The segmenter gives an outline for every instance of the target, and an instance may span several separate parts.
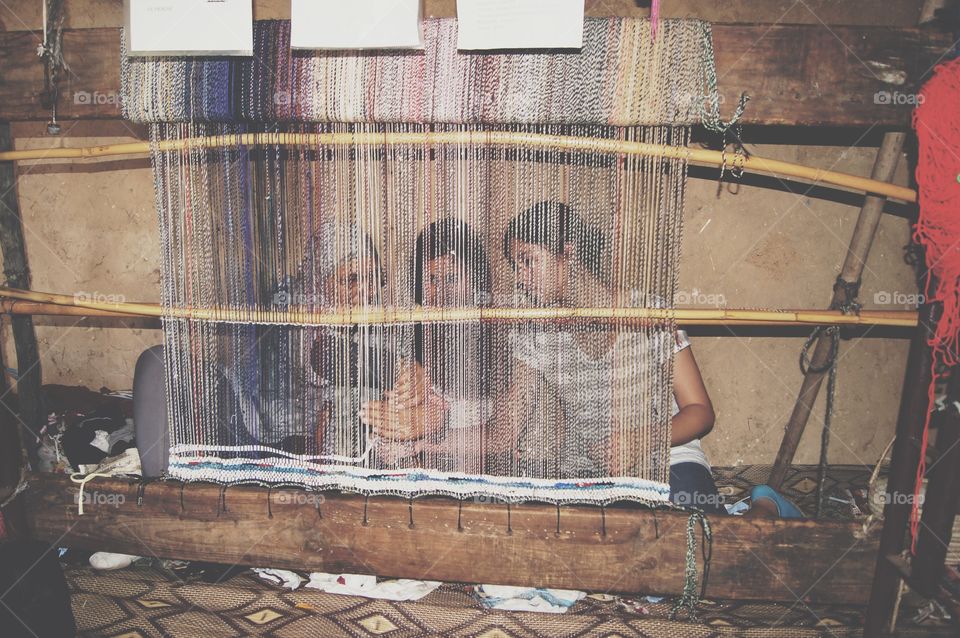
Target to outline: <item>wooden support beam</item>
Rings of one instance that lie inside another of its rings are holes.
[[[512,505],[427,497],[409,501],[405,499],[252,487],[231,487],[224,492],[225,511],[220,507],[221,487],[209,484],[147,483],[140,507],[137,503],[137,484],[118,479],[92,479],[85,488],[84,516],[77,514],[78,486],[59,475],[32,475],[26,496],[29,523],[36,538],[62,546],[154,556],[296,569],[376,574],[383,576],[567,588],[598,592],[641,592],[671,595],[682,593],[684,575],[687,514],[643,509],[631,505],[601,507],[534,504]],[[864,582],[871,577],[877,546],[875,530],[864,534],[861,522],[787,521],[737,517],[713,517],[713,554],[707,592],[709,597],[864,604]]]
[[[742,121],[750,124],[906,127],[909,123],[914,89],[933,65],[952,47],[949,34],[917,29],[808,25],[713,25],[713,31],[719,89],[723,100],[722,115],[729,116],[743,90],[753,97]],[[60,88],[58,119],[119,118],[119,28],[64,30],[63,51],[70,70]],[[0,120],[48,120],[50,112],[40,104],[44,70],[36,55],[39,34],[28,32],[1,32],[0,37]]]
[[[41,387],[42,379],[38,346],[31,316],[15,316],[10,319],[17,358],[18,380],[16,384],[16,403],[11,402],[12,396],[7,390],[0,399],[0,409],[18,415],[21,440],[25,443],[34,440],[41,427],[47,422],[41,404]],[[16,287],[30,287],[30,276],[24,238],[24,231],[18,204],[16,168],[13,162],[0,162],[0,251],[3,255],[3,268],[6,285]],[[0,152],[13,147],[9,123],[0,122]]]
[[[913,442],[920,439],[929,408],[928,390],[931,379],[931,349],[928,342],[936,321],[936,305],[926,304],[920,307],[920,324],[911,342],[906,369],[887,486],[888,499],[884,509],[884,521],[864,629],[864,636],[890,635],[895,619],[892,615],[901,578],[900,571],[885,557],[899,555],[905,547],[905,536],[911,512],[915,478],[919,461],[919,449]]]
[[[924,500],[921,522],[917,543],[917,552],[912,564],[912,574],[911,587],[926,597],[935,597],[940,591],[940,582],[943,575],[947,550],[951,542],[954,522],[960,498],[960,410],[957,403],[960,399],[960,369],[953,369],[948,385],[945,418],[940,419],[936,439],[937,458],[930,463],[927,474],[928,482]]]
[[[16,415],[6,408],[6,404],[0,404],[0,508],[7,533],[10,538],[23,538],[27,536],[28,529],[23,499],[17,493],[26,470],[24,457]],[[0,383],[0,390],[7,392],[6,381]]]
[[[827,365],[831,357],[840,353],[833,353],[833,341],[830,335],[822,332],[817,341],[790,418],[786,426],[780,447],[767,483],[775,489],[780,489],[798,447],[824,378],[829,374]],[[884,197],[870,195],[865,198],[850,242],[839,278],[846,285],[859,289],[861,278],[886,201]],[[885,133],[877,154],[871,176],[875,179],[887,182],[891,181],[901,157],[906,134],[901,132]],[[850,301],[844,288],[835,285],[830,307],[838,307]]]

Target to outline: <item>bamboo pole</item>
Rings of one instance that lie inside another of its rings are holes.
[[[826,368],[833,351],[833,341],[828,335],[820,333],[789,420],[784,430],[784,435],[767,483],[775,489],[780,489],[793,460],[821,387],[824,378],[828,373]],[[852,236],[840,274],[841,281],[858,285],[875,236],[886,200],[882,197],[867,196],[864,201]],[[872,172],[873,179],[884,181],[892,180],[901,156],[906,132],[889,132],[884,135]],[[831,307],[847,302],[846,293],[835,285]]]
[[[838,311],[810,310],[699,309],[685,308],[472,308],[385,310],[350,310],[342,312],[324,313],[292,309],[288,311],[240,311],[233,309],[199,308],[173,308],[165,310],[157,304],[141,303],[107,303],[81,300],[65,295],[0,287],[0,308],[2,312],[10,314],[30,314],[117,317],[159,317],[231,322],[247,322],[314,325],[336,325],[471,321],[588,320],[634,323],[647,323],[671,319],[682,325],[875,325],[907,327],[917,326],[917,313],[913,311],[863,311],[858,315],[846,315]]]
[[[190,148],[213,148],[268,145],[303,146],[328,146],[374,144],[390,145],[411,144],[438,144],[442,145],[479,144],[664,157],[684,159],[692,164],[719,167],[728,159],[720,151],[597,138],[494,131],[468,132],[394,133],[264,133],[202,137],[160,141],[155,145],[159,151],[172,151]],[[843,187],[907,202],[916,202],[916,192],[912,189],[868,178],[751,155],[736,164],[745,171],[806,180]],[[142,155],[150,152],[150,142],[131,143],[74,148],[42,149],[0,152],[0,161],[12,161],[54,159],[80,159],[110,157],[120,155]]]

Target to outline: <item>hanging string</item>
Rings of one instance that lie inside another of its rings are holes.
[[[821,444],[818,465],[818,473],[816,497],[816,518],[821,518],[823,510],[830,438],[836,385],[839,348],[841,336],[839,326],[818,326],[811,334],[801,350],[800,367],[802,375],[828,373],[828,379],[824,423],[821,435]],[[848,282],[838,275],[834,284],[834,300],[830,307],[831,310],[840,310],[845,314],[858,314],[862,306],[857,299],[861,281]],[[813,366],[809,350],[822,338],[829,339],[830,347],[826,362],[820,367]]]
[[[712,554],[712,530],[707,517],[704,513],[698,510],[692,510],[687,521],[686,532],[686,546],[683,594],[674,602],[669,615],[671,620],[676,619],[681,610],[686,610],[688,619],[697,621],[699,601],[706,593]],[[698,590],[696,526],[699,522],[701,530],[704,563],[702,585]]]
[[[71,71],[64,58],[62,49],[63,35],[63,26],[65,18],[65,0],[42,0],[43,41],[37,48],[37,55],[42,59],[44,66],[44,90],[41,95],[42,102],[51,109],[51,119],[47,126],[48,134],[55,135],[60,133],[60,126],[57,120],[57,105],[59,97],[59,84],[62,74]]]
[[[750,98],[745,92],[741,93],[738,103],[731,118],[725,123],[720,116],[720,96],[717,78],[711,24],[704,22],[702,28],[702,48],[703,62],[701,66],[703,70],[706,93],[703,100],[698,103],[702,123],[706,129],[716,133],[725,133],[739,122],[743,114],[746,105]],[[740,136],[738,132],[736,136],[739,143]]]
[[[935,400],[936,386],[947,374],[947,370],[960,362],[960,243],[960,167],[960,120],[956,108],[956,97],[960,90],[960,59],[955,59],[935,67],[932,77],[920,91],[913,117],[913,126],[918,138],[917,174],[919,213],[912,239],[923,247],[927,270],[927,282],[924,292],[925,303],[940,303],[941,312],[928,343],[932,350],[931,379],[928,391],[928,407],[923,428],[910,522],[911,530],[911,551],[915,553],[920,521],[919,512],[920,494],[926,469],[926,454],[932,410]]]
[[[660,0],[652,0],[650,13],[651,29],[651,39],[654,40],[656,39],[660,22]]]
[[[816,517],[821,518],[824,496],[824,490],[828,460],[828,449],[830,440],[837,371],[837,360],[840,338],[839,328],[835,326],[817,327],[811,334],[802,348],[800,358],[800,367],[802,375],[828,373],[828,379],[824,420],[823,428],[821,434],[821,444],[819,458],[816,497]],[[830,350],[824,365],[819,367],[813,366],[809,351],[822,338],[828,339],[830,344]]]

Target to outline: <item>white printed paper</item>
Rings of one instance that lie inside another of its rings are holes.
[[[169,55],[253,55],[253,23],[252,0],[125,0],[125,22],[127,33],[128,56]]]
[[[419,48],[423,47],[420,22],[420,0],[338,0],[334,2],[311,0],[291,0],[291,47],[297,49],[352,49],[375,48]]]
[[[583,37],[584,0],[457,0],[458,30],[458,48],[469,50],[498,49],[581,48]]]

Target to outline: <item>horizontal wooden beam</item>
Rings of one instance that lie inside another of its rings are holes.
[[[683,592],[687,515],[680,512],[644,509],[631,505],[600,507],[534,504],[512,505],[427,497],[414,500],[241,486],[225,490],[210,484],[148,483],[138,506],[136,482],[96,478],[85,484],[84,515],[77,515],[78,487],[62,475],[32,475],[25,495],[29,521],[35,538],[55,545],[160,557],[309,570],[374,574],[392,577],[568,588],[596,592],[622,592],[673,595]],[[713,551],[707,593],[709,597],[864,604],[877,550],[877,535],[855,522],[786,521],[736,517],[712,517]]]
[[[830,325],[859,325],[909,327],[917,325],[916,311],[891,311],[865,310],[853,315],[836,310],[797,309],[763,310],[717,308],[566,308],[507,308],[495,309],[461,308],[445,309],[441,312],[420,308],[401,310],[354,310],[347,313],[315,311],[291,308],[289,312],[260,312],[256,318],[258,323],[278,323],[288,325],[317,325],[390,324],[429,321],[441,322],[464,321],[512,322],[545,320],[554,321],[598,321],[629,325],[646,324],[672,317],[678,325],[761,325],[765,326]],[[0,286],[0,312],[16,315],[47,315],[125,317],[175,317],[199,320],[228,320],[251,321],[249,314],[232,312],[228,309],[163,309],[159,304],[118,302],[102,303],[52,293],[18,290]]]
[[[752,96],[743,121],[752,124],[903,127],[908,126],[914,92],[922,77],[952,47],[949,35],[925,30],[877,27],[828,27],[824,25],[713,25],[718,84],[723,101],[721,110],[724,117],[732,113],[742,90]],[[65,75],[58,104],[59,119],[119,118],[119,28],[64,30],[63,52],[70,69]],[[48,120],[49,108],[41,104],[41,94],[44,88],[43,67],[37,56],[38,32],[0,32],[0,120]]]

